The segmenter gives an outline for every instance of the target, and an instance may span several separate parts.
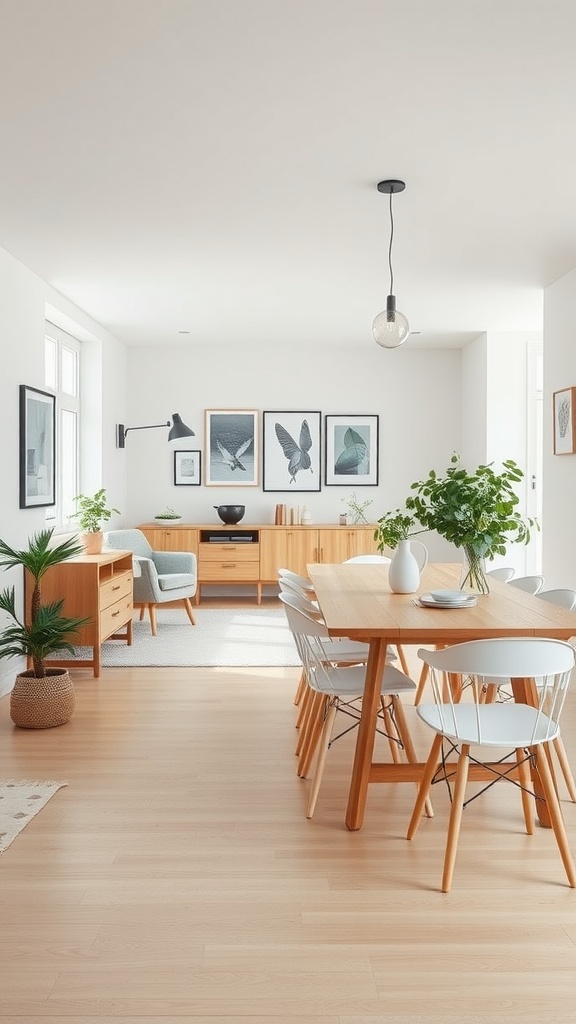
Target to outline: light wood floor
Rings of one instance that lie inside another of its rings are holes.
[[[439,892],[447,807],[446,792],[435,787],[435,819],[424,822],[413,844],[404,839],[415,791],[413,785],[371,786],[365,828],[350,834],[343,824],[353,739],[340,740],[331,750],[314,820],[304,816],[308,785],[295,775],[295,669],[106,669],[98,682],[86,671],[74,672],[78,701],[75,717],[65,727],[37,732],[14,729],[9,718],[9,698],[0,699],[0,777],[69,780],[0,858],[0,1024],[96,1024],[107,1018],[118,1024],[445,1024],[575,1024],[576,891],[569,890],[551,832],[540,828],[532,838],[523,834],[519,795],[502,784],[466,812],[453,889],[448,896]],[[576,752],[576,702],[566,712],[565,745]],[[572,845],[576,851],[576,809],[561,793]],[[426,753],[430,735],[415,732],[419,752]]]

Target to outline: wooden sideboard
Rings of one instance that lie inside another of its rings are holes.
[[[88,618],[88,622],[70,640],[73,646],[92,647],[92,659],[66,659],[65,664],[77,667],[92,667],[95,678],[100,675],[101,659],[100,645],[107,639],[126,640],[129,646],[132,642],[133,593],[132,552],[123,551],[109,551],[94,555],[81,555],[53,566],[44,574],[41,581],[42,603],[64,599],[63,616]],[[31,578],[25,575],[25,598],[28,615],[31,599]],[[45,662],[49,666],[62,665],[64,661],[55,659]],[[118,631],[125,627],[123,634]]]
[[[257,589],[257,600],[260,605],[263,585],[277,583],[278,568],[285,567],[303,575],[307,575],[307,565],[311,563],[338,563],[356,555],[377,552],[373,524],[351,526],[329,525],[299,526],[283,526],[239,523],[236,527],[221,525],[185,524],[161,527],[154,523],[139,526],[154,550],[190,551],[196,554],[198,561],[198,587],[195,601],[199,605],[202,584],[254,584]]]

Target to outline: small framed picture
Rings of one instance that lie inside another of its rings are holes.
[[[174,451],[174,485],[179,486],[197,486],[201,484],[201,452],[197,450],[189,451]]]
[[[292,492],[321,491],[321,412],[264,411],[263,416],[263,490]]]
[[[20,426],[19,449],[20,477],[20,508],[51,506],[55,504],[55,395],[24,385],[20,385]]]
[[[379,415],[357,415],[343,414],[341,415],[325,415],[325,482],[327,486],[348,486],[353,485],[378,486],[379,470]]]
[[[576,450],[576,387],[570,387],[553,393],[554,441],[554,454],[560,455],[567,454],[574,454]]]
[[[236,409],[206,409],[205,414],[205,478],[204,482],[206,486],[258,486],[259,456],[258,412],[254,410]]]

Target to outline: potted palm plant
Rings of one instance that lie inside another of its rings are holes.
[[[69,638],[88,620],[62,616],[63,599],[43,606],[41,596],[41,580],[45,573],[53,566],[82,552],[82,545],[73,540],[66,540],[55,546],[51,546],[53,529],[46,529],[32,536],[26,549],[16,550],[0,539],[0,566],[7,568],[22,566],[34,583],[29,608],[20,616],[16,609],[14,586],[0,592],[0,609],[10,616],[12,623],[4,627],[0,634],[0,658],[25,657],[32,668],[17,675],[10,701],[10,715],[15,724],[24,728],[47,728],[66,723],[73,713],[75,702],[74,686],[66,668],[47,668],[46,660],[64,650],[75,654]]]
[[[75,497],[76,509],[73,518],[77,519],[80,527],[83,532],[83,538],[84,549],[87,554],[97,554],[102,551],[103,539],[102,524],[110,520],[112,514],[120,514],[118,509],[108,507],[105,488],[101,488],[92,496],[81,494]]]
[[[481,464],[471,473],[461,466],[459,454],[453,453],[450,465],[442,477],[432,469],[426,478],[411,484],[411,492],[405,502],[405,510],[386,514],[379,520],[375,535],[380,549],[389,542],[394,530],[404,531],[405,536],[424,530],[434,531],[462,550],[464,566],[460,587],[482,593],[489,593],[489,585],[484,569],[484,560],[504,553],[509,542],[529,543],[532,528],[539,528],[535,520],[521,515],[517,508],[519,501],[515,488],[523,477],[523,472],[513,460],[505,460],[500,474],[495,471],[492,464]]]

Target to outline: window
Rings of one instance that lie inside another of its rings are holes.
[[[56,395],[56,504],[46,509],[46,521],[48,525],[57,527],[67,525],[75,509],[74,497],[79,493],[79,427],[80,405],[79,389],[80,343],[61,329],[46,321],[45,350],[45,387]]]

